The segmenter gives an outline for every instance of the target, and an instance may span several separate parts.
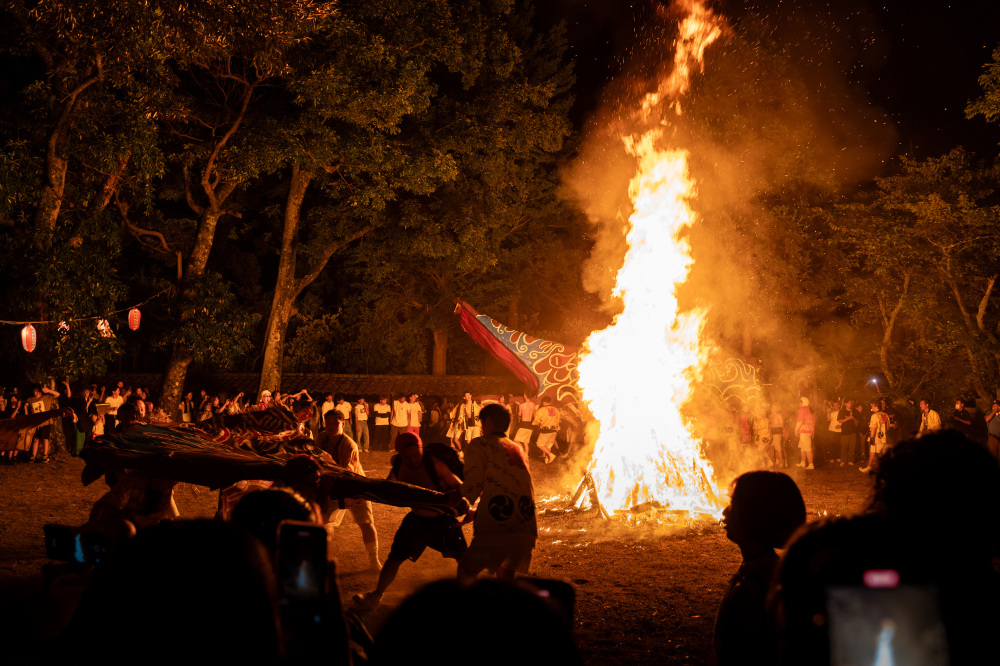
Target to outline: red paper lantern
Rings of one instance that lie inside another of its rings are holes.
[[[32,352],[36,348],[37,340],[37,336],[36,331],[32,324],[29,323],[22,328],[21,335],[22,346],[28,353]]]
[[[138,308],[132,308],[129,313],[128,318],[128,322],[130,329],[134,331],[138,329],[140,325],[141,314]]]

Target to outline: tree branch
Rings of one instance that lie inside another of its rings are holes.
[[[998,277],[998,275],[993,275],[987,279],[987,284],[985,292],[980,302],[977,310],[976,321],[979,329],[986,334],[995,347],[998,343],[998,340],[989,329],[985,326],[985,317],[990,297]]]
[[[187,203],[193,212],[200,216],[204,213],[204,207],[196,203],[193,196],[192,183],[188,167],[185,163],[182,168],[185,186],[185,195]]]
[[[306,274],[294,281],[294,290],[295,297],[296,299],[302,290],[314,281],[325,267],[331,257],[340,249],[361,238],[368,233],[376,228],[373,224],[364,227],[345,239],[329,244],[307,270]]]

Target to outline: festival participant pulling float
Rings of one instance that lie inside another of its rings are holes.
[[[365,499],[394,506],[427,508],[445,513],[456,513],[455,502],[442,493],[398,482],[366,478],[336,466],[329,454],[318,448],[310,437],[300,432],[297,414],[278,405],[265,410],[233,415],[221,415],[202,423],[133,424],[116,433],[98,437],[81,455],[87,463],[81,477],[86,486],[102,476],[123,469],[142,471],[152,476],[218,489],[235,487],[234,495],[249,481],[280,482],[317,501],[325,515],[340,501],[349,498]],[[224,513],[235,498],[222,493],[219,510]]]

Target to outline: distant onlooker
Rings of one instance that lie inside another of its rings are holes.
[[[197,421],[197,415],[193,392],[189,391],[184,396],[178,407],[181,423],[191,423]]]
[[[841,426],[840,449],[840,454],[837,460],[838,464],[841,466],[854,464],[857,451],[857,432],[858,426],[855,412],[853,406],[853,401],[848,399],[844,401],[842,406],[838,413],[837,419]]]
[[[425,411],[423,405],[420,401],[417,393],[410,394],[409,402],[407,407],[408,411],[408,422],[406,431],[419,436],[421,428],[424,412]]]
[[[390,443],[394,444],[401,433],[406,432],[408,427],[410,418],[409,403],[404,394],[392,402],[391,417]]]
[[[954,412],[951,421],[951,427],[969,438],[971,431],[973,417],[971,413],[966,407],[964,400],[960,398],[956,400]]]
[[[360,450],[366,452],[370,450],[371,443],[368,423],[369,419],[369,405],[363,396],[358,398],[358,402],[354,407],[353,411],[355,438]]]
[[[984,416],[987,423],[988,449],[1000,462],[1000,400],[994,400],[990,411]]]
[[[387,396],[380,396],[378,403],[372,406],[372,411],[374,414],[374,423],[372,427],[372,441],[371,448],[375,450],[384,451],[388,451],[390,447],[390,420],[392,411],[392,407],[388,405],[388,400]]]
[[[930,408],[930,402],[925,399],[920,401],[921,421],[918,434],[922,435],[941,430],[942,426],[942,422],[939,413]]]
[[[324,395],[324,399],[319,408],[321,419],[320,427],[325,427],[326,421],[327,413],[334,409],[336,405],[333,394],[334,393],[328,392]]]
[[[877,457],[883,454],[887,446],[888,436],[889,419],[887,415],[881,411],[881,403],[874,399],[871,403],[872,414],[869,423],[869,441],[870,445],[869,458],[867,464],[859,470],[863,473],[867,473],[871,470]]]
[[[800,398],[801,405],[797,413],[795,431],[799,438],[800,461],[796,466],[811,470],[815,468],[814,462],[813,439],[815,428],[815,417],[810,408],[810,400],[804,396]]]
[[[740,548],[743,562],[731,580],[719,608],[714,632],[713,645],[717,666],[736,664],[774,664],[777,657],[777,639],[774,626],[764,608],[771,577],[779,562],[775,549],[783,548],[792,534],[806,521],[806,510],[802,496],[794,481],[782,472],[755,471],[743,474],[734,481],[730,504],[723,512],[726,536]]]
[[[354,433],[351,424],[352,405],[349,401],[345,400],[343,396],[337,396],[334,409],[342,416],[341,423],[342,421],[344,433],[353,440],[354,438]]]
[[[536,441],[536,445],[543,455],[546,464],[554,461],[556,457],[552,450],[555,445],[561,419],[558,409],[552,406],[552,399],[548,396],[543,396],[541,405],[536,412],[533,421],[533,425],[537,426],[539,434]]]
[[[24,401],[27,413],[36,414],[53,410],[58,406],[57,399],[61,394],[41,384],[34,384],[33,389],[33,396]],[[31,449],[31,458],[37,463],[49,463],[51,432],[52,427],[51,422],[47,422],[35,429]],[[38,455],[41,448],[42,454]]]

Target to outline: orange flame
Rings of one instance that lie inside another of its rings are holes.
[[[704,311],[678,312],[677,289],[686,280],[693,262],[684,232],[697,218],[688,203],[695,195],[695,184],[687,170],[688,152],[679,148],[660,148],[663,138],[662,126],[624,139],[627,150],[637,159],[637,170],[628,187],[634,209],[626,225],[628,252],[616,278],[615,296],[622,299],[624,308],[609,328],[592,333],[583,347],[579,368],[582,396],[601,427],[589,471],[605,510],[625,510],[651,501],[673,510],[684,510],[721,516],[721,508],[711,466],[705,458],[680,411],[691,395],[691,384],[702,366],[704,354],[700,340]],[[705,50],[722,32],[713,14],[694,2],[680,25],[672,73],[644,100],[639,114],[644,120],[665,100],[680,114],[679,99],[688,89],[690,73],[701,64]]]

